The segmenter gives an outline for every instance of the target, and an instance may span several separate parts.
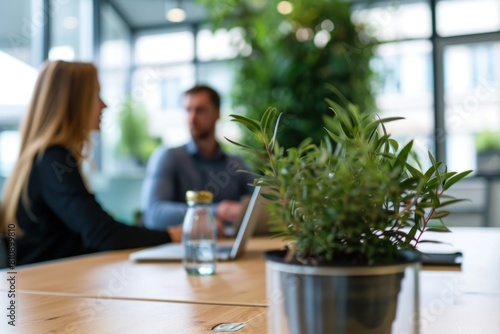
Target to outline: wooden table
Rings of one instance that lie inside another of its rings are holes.
[[[250,241],[248,250],[243,257],[234,262],[217,262],[217,274],[213,276],[201,277],[187,275],[180,262],[160,263],[135,263],[128,260],[129,250],[94,254],[37,265],[32,265],[18,270],[18,281],[17,290],[27,292],[61,293],[67,295],[85,297],[132,299],[156,301],[172,301],[205,303],[210,304],[252,306],[266,307],[265,280],[265,265],[262,251],[280,246],[280,241],[265,238]]]
[[[492,334],[500,333],[500,228],[452,228],[456,233],[435,233],[426,235],[426,239],[438,239],[449,243],[462,250],[465,258],[460,271],[443,268],[424,267],[420,274],[420,305],[421,333],[427,333],[438,334],[442,333],[465,334],[471,333]]]
[[[187,334],[200,333],[216,333],[211,331],[214,326],[223,323],[233,323],[244,322],[245,326],[237,333],[265,333],[267,324],[266,308],[260,307],[250,307],[161,302],[84,298],[57,295],[31,294],[20,293],[17,300],[19,308],[15,327],[8,325],[2,311],[2,319],[0,323],[0,333],[99,333],[183,333]]]
[[[163,302],[167,305],[193,303],[210,308],[229,306],[243,310],[252,307],[261,309],[267,305],[265,289],[265,267],[262,250],[276,248],[280,242],[275,240],[255,239],[250,242],[249,250],[242,258],[232,262],[218,262],[216,276],[204,277],[188,276],[179,263],[133,263],[128,260],[129,250],[95,254],[17,269],[18,282],[17,289],[21,292],[31,294],[35,293],[58,297],[111,299],[128,303],[143,302],[154,303]],[[454,228],[455,233],[428,235],[426,239],[439,239],[452,243],[464,252],[464,260],[461,271],[447,268],[425,268],[420,274],[420,318],[422,333],[478,333],[495,334],[500,332],[500,228]],[[114,316],[111,308],[109,316]]]

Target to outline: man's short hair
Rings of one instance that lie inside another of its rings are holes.
[[[211,101],[217,109],[220,109],[220,95],[212,88],[206,85],[196,85],[185,92],[184,95],[186,95],[197,94],[203,92],[207,92]]]

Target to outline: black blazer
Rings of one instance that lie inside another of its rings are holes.
[[[88,191],[83,181],[74,156],[65,148],[61,146],[54,146],[47,149],[41,157],[35,158],[29,180],[28,191],[31,213],[20,202],[17,212],[17,220],[25,236],[16,241],[17,265],[49,260],[100,251],[151,246],[169,242],[170,238],[167,232],[147,230],[143,228],[128,226],[118,222],[105,212]]]

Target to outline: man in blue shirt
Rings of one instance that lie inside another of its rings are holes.
[[[241,158],[224,153],[215,137],[216,123],[220,115],[220,98],[217,92],[208,86],[195,86],[184,93],[184,102],[187,113],[190,133],[192,138],[190,142],[180,147],[170,149],[163,147],[158,148],[149,159],[145,178],[142,190],[142,206],[144,223],[147,228],[164,231],[167,226],[178,225],[182,223],[187,207],[184,194],[189,190],[207,190],[212,192],[214,196],[214,213],[219,230],[223,229],[224,222],[236,223],[240,220],[242,213],[242,208],[239,200],[242,195],[250,194],[253,189],[251,185],[253,178],[250,174],[238,171],[248,169]]]

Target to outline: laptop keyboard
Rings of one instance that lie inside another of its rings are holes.
[[[216,248],[216,252],[219,253],[229,253],[231,251],[232,247],[233,246],[227,245],[217,245]]]

